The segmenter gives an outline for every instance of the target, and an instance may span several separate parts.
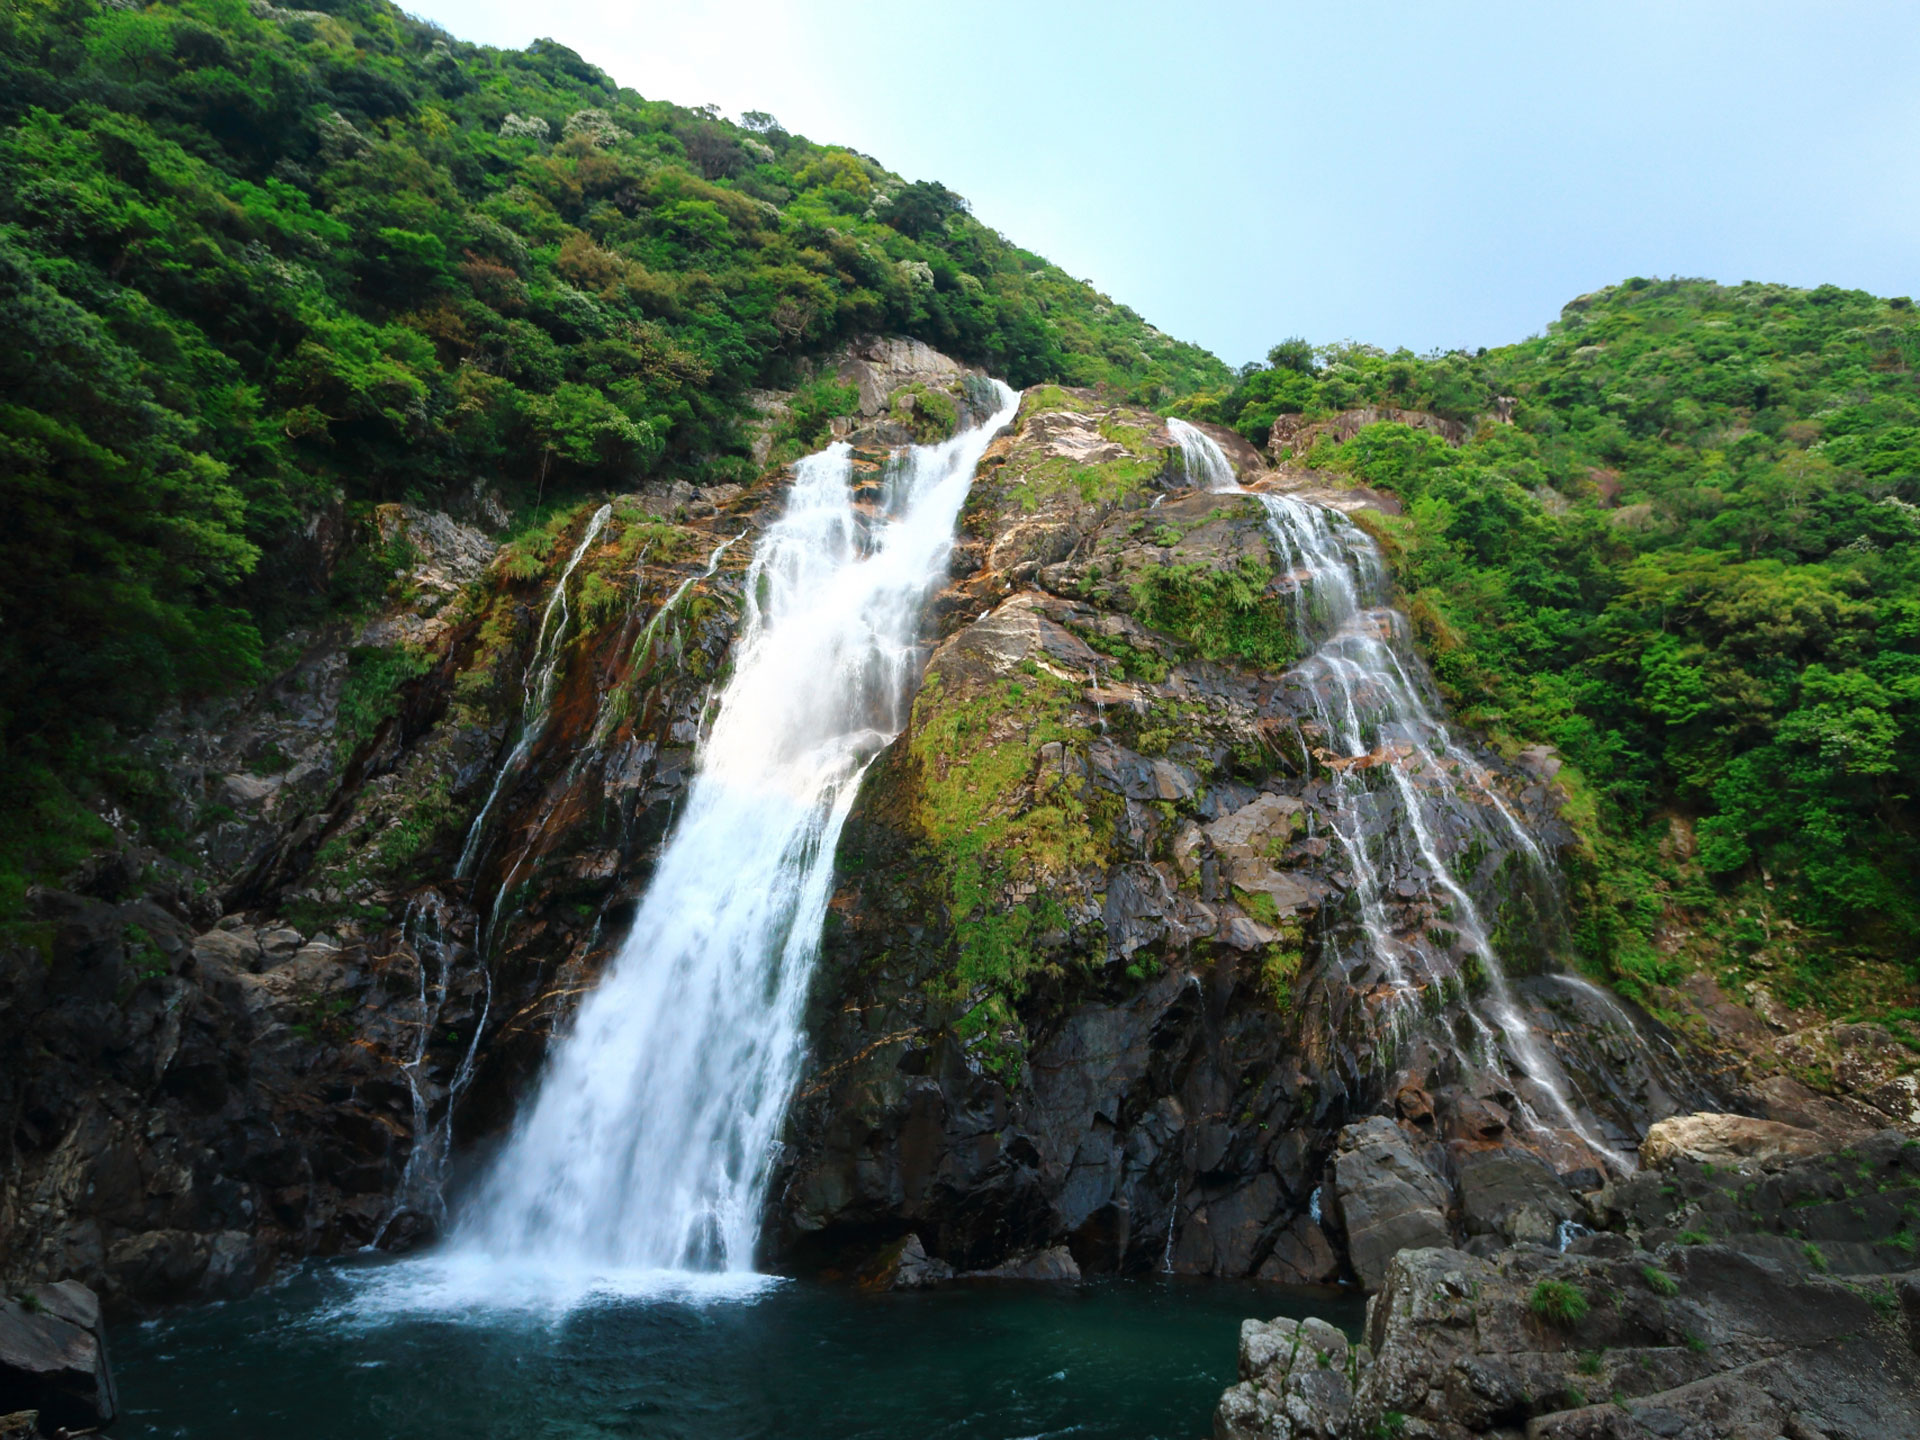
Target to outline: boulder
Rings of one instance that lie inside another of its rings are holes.
[[[1353,1401],[1352,1381],[1361,1360],[1342,1331],[1316,1317],[1302,1321],[1280,1318],[1266,1322],[1247,1320],[1242,1324],[1239,1351],[1240,1382],[1225,1392],[1214,1415],[1214,1440],[1337,1440],[1346,1434]]]
[[[1815,1155],[1830,1147],[1818,1133],[1782,1123],[1731,1114],[1704,1112],[1670,1117],[1651,1126],[1639,1149],[1641,1166],[1651,1169],[1667,1169],[1679,1158],[1714,1164],[1762,1163],[1783,1158]]]
[[[102,1328],[100,1306],[92,1291],[74,1281],[32,1287],[19,1298],[0,1303],[0,1413],[37,1410],[43,1424],[74,1429],[103,1426],[115,1418],[117,1401]]]
[[[1081,1279],[1081,1272],[1069,1249],[1063,1245],[1048,1248],[1029,1255],[1016,1257],[990,1269],[968,1273],[970,1278],[1073,1282]]]
[[[1454,1156],[1463,1224],[1469,1235],[1497,1235],[1511,1243],[1553,1244],[1562,1222],[1586,1219],[1584,1208],[1550,1168],[1531,1152],[1505,1148],[1495,1150],[1459,1153]]]
[[[1295,1218],[1278,1236],[1268,1256],[1258,1269],[1258,1278],[1279,1283],[1301,1285],[1331,1285],[1339,1280],[1341,1269],[1340,1257],[1322,1227],[1306,1215]]]
[[[1373,1117],[1342,1129],[1333,1165],[1335,1207],[1347,1241],[1348,1258],[1356,1275],[1369,1292],[1378,1289],[1395,1254],[1402,1249],[1451,1244],[1451,1233],[1445,1213],[1449,1196],[1443,1180],[1417,1156],[1411,1136],[1385,1117]]]
[[[953,1267],[944,1260],[928,1256],[919,1235],[910,1233],[901,1240],[883,1250],[872,1266],[860,1275],[859,1283],[863,1289],[879,1291],[929,1288],[954,1277]]]

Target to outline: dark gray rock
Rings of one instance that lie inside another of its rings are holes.
[[[0,1302],[0,1413],[37,1410],[43,1425],[77,1429],[106,1425],[116,1417],[118,1405],[96,1296],[78,1282],[67,1281],[30,1288],[21,1298]]]
[[[1333,1164],[1335,1212],[1355,1275],[1369,1291],[1378,1289],[1395,1254],[1404,1249],[1450,1244],[1452,1236],[1445,1212],[1450,1200],[1445,1182],[1417,1154],[1411,1136],[1385,1117],[1373,1117],[1341,1130]]]
[[[1001,1279],[1058,1282],[1073,1282],[1081,1279],[1081,1272],[1069,1249],[1063,1245],[1053,1247],[1025,1256],[1017,1256],[987,1270],[968,1272],[966,1279]]]
[[[1562,1221],[1587,1219],[1585,1208],[1563,1184],[1549,1166],[1531,1152],[1505,1148],[1485,1151],[1456,1151],[1453,1157],[1463,1224],[1469,1236],[1497,1235],[1510,1243],[1553,1244]]]

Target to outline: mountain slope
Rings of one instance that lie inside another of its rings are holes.
[[[830,379],[806,385],[809,359],[860,333],[913,335],[1019,383],[1110,384],[1144,400],[1224,379],[1224,366],[1004,239],[937,182],[909,184],[869,158],[788,134],[766,115],[745,126],[640,96],[551,40],[514,53],[464,44],[378,0],[338,0],[303,10],[221,0],[150,4],[37,1],[0,14],[0,474],[12,519],[0,541],[0,718],[11,785],[0,806],[16,820],[0,905],[16,904],[24,874],[58,872],[100,835],[87,804],[137,808],[150,783],[106,756],[114,728],[138,729],[167,699],[258,675],[264,646],[287,624],[363,598],[404,556],[336,565],[366,502],[410,497],[472,511],[489,495],[516,509],[670,473],[704,485],[752,478],[753,387],[804,385],[774,439],[781,459],[813,443],[850,400]]]
[[[1582,783],[1590,851],[1581,916],[1587,947],[1631,993],[1677,982],[1699,963],[1783,1001],[1840,1013],[1910,1006],[1920,946],[1920,472],[1920,318],[1909,301],[1838,289],[1637,279],[1572,301],[1543,336],[1487,352],[1426,357],[1288,342],[1231,388],[1190,397],[1186,412],[1232,424],[1301,467],[1396,493],[1407,513],[1381,522],[1426,653],[1467,722],[1558,747]]]

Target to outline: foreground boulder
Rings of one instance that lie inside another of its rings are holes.
[[[93,1292],[75,1281],[38,1286],[0,1304],[0,1416],[15,1420],[19,1412],[36,1411],[43,1430],[96,1428],[112,1421],[117,1413],[115,1388],[108,1360],[99,1304]]]
[[[1677,1153],[1600,1193],[1594,1217],[1608,1229],[1572,1239],[1565,1253],[1524,1241],[1491,1256],[1438,1246],[1403,1249],[1391,1257],[1368,1311],[1363,1344],[1351,1346],[1285,1321],[1243,1330],[1239,1384],[1224,1394],[1214,1421],[1218,1440],[1457,1440],[1484,1435],[1546,1440],[1885,1440],[1920,1435],[1920,1280],[1913,1233],[1920,1216],[1920,1141],[1891,1130],[1822,1155],[1795,1155],[1803,1141],[1717,1123],[1738,1118],[1708,1115],[1665,1131]],[[1687,1145],[1738,1144],[1736,1133],[1759,1137],[1737,1162],[1691,1159]],[[1498,1190],[1519,1193],[1508,1175]]]
[[[1353,1385],[1366,1357],[1364,1347],[1354,1347],[1338,1329],[1315,1318],[1302,1322],[1281,1318],[1266,1323],[1250,1319],[1242,1325],[1239,1354],[1240,1383],[1224,1393],[1215,1417],[1215,1440],[1337,1440],[1346,1434],[1354,1402]]]
[[[1721,1246],[1667,1247],[1653,1254],[1618,1243],[1605,1255],[1510,1251],[1488,1262],[1450,1250],[1407,1251],[1398,1257],[1369,1316],[1366,1337],[1377,1359],[1360,1375],[1349,1432],[1442,1439],[1523,1430],[1530,1440],[1594,1440],[1655,1435],[1680,1440],[1768,1440],[1778,1436],[1886,1440],[1920,1434],[1920,1368],[1900,1301],[1920,1280],[1911,1274],[1869,1286],[1801,1275]]]

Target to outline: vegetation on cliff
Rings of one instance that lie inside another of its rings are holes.
[[[1148,401],[1221,378],[1223,366],[995,233],[937,182],[908,183],[867,157],[788,134],[766,114],[740,121],[642,98],[554,41],[511,53],[465,44],[379,0],[317,0],[317,8],[283,9],[242,0],[167,0],[151,5],[31,0],[0,13],[0,468],[10,522],[0,540],[0,717],[9,820],[0,907],[17,900],[23,874],[61,870],[104,834],[74,795],[136,807],[143,781],[103,761],[113,729],[138,729],[169,698],[250,678],[275,632],[327,604],[308,538],[319,519],[387,498],[445,502],[492,489],[516,507],[669,473],[703,481],[747,477],[749,388],[803,381],[807,359],[861,332],[914,335],[1022,385],[1048,380],[1114,386]],[[845,394],[831,384],[803,391],[794,424],[816,430]]]
[[[1783,998],[1846,1008],[1893,995],[1897,977],[1860,959],[1920,964],[1920,855],[1914,798],[1920,777],[1920,320],[1909,302],[1836,289],[1637,280],[1573,301],[1543,336],[1492,351],[1428,357],[1289,341],[1230,388],[1189,398],[1187,413],[1233,425],[1253,439],[1296,437],[1292,461],[1395,492],[1407,513],[1380,521],[1428,656],[1462,719],[1522,741],[1550,741],[1569,762],[1592,848],[1580,918],[1587,944],[1630,989],[1676,980],[1685,959],[1662,933],[1671,908],[1690,914],[1709,954],[1768,982]],[[1462,445],[1422,415],[1364,425],[1343,442],[1323,420],[1368,405],[1461,421]]]

